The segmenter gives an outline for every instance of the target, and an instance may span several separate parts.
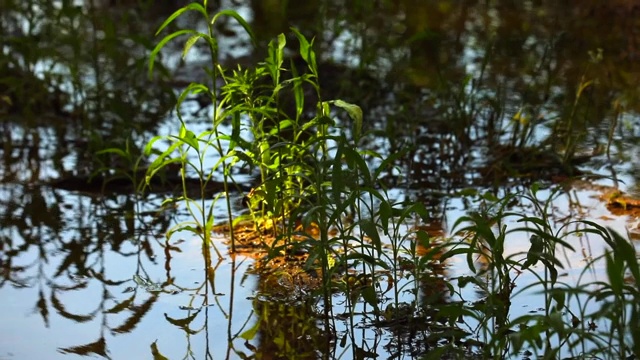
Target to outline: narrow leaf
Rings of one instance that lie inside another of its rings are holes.
[[[244,29],[247,33],[254,44],[256,43],[255,36],[250,26],[235,10],[226,9],[218,12],[212,19],[211,23],[213,26],[219,17],[224,16],[229,16],[235,19]]]
[[[369,219],[364,219],[359,222],[359,225],[363,232],[371,239],[372,243],[378,252],[378,253],[382,253],[382,246],[380,237],[378,231],[374,222]]]
[[[337,100],[333,102],[334,105],[343,109],[347,112],[350,118],[354,121],[353,134],[354,139],[356,142],[360,139],[363,122],[363,112],[361,108],[357,105],[352,104],[346,102],[342,100]]]

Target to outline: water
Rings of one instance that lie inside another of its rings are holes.
[[[51,186],[50,181],[96,170],[101,166],[122,166],[122,159],[93,155],[97,150],[113,146],[138,148],[156,134],[175,134],[179,126],[174,112],[167,112],[180,85],[168,83],[167,88],[146,79],[145,59],[132,55],[140,67],[131,66],[131,59],[117,57],[128,52],[86,36],[69,40],[61,36],[74,28],[101,30],[100,38],[112,36],[94,16],[66,9],[61,18],[77,20],[48,25],[62,28],[39,52],[34,46],[31,53],[7,41],[2,54],[32,65],[40,81],[50,72],[64,75],[59,81],[61,89],[77,89],[62,113],[51,100],[30,88],[31,106],[20,101],[21,109],[0,108],[3,128],[0,205],[0,359],[63,359],[78,355],[114,359],[164,357],[171,359],[240,358],[258,353],[279,357],[315,358],[320,349],[331,357],[352,358],[352,348],[342,348],[339,341],[352,324],[338,316],[335,320],[336,340],[323,332],[321,303],[298,301],[279,302],[265,295],[265,279],[249,271],[255,262],[250,257],[228,255],[224,239],[214,236],[214,244],[225,256],[209,265],[203,259],[201,239],[186,231],[165,238],[171,226],[190,219],[184,206],[161,206],[166,194],[135,196],[124,191],[95,192],[71,190]],[[578,152],[595,155],[581,169],[623,181],[622,190],[637,191],[637,141],[639,125],[637,91],[636,37],[629,32],[637,9],[591,4],[575,9],[569,5],[525,3],[520,7],[503,3],[467,5],[444,1],[437,6],[404,1],[382,11],[367,3],[311,2],[319,11],[289,4],[284,14],[255,2],[245,2],[238,9],[255,28],[261,43],[293,24],[316,36],[316,47],[328,64],[321,67],[333,96],[358,104],[365,110],[365,130],[373,132],[362,145],[386,154],[413,147],[411,154],[398,162],[397,171],[387,175],[391,198],[424,201],[445,236],[451,235],[455,221],[479,205],[454,194],[468,186],[505,195],[522,189],[533,180],[549,180],[542,168],[523,168],[521,179],[484,171],[486,163],[503,166],[499,145],[524,143],[564,151],[567,140],[551,127],[572,117],[585,136],[576,140]],[[578,186],[553,201],[552,222],[557,230],[569,220],[589,219],[623,233],[638,231],[636,214],[615,215],[607,208],[599,185],[613,186],[618,183],[607,179]],[[584,233],[565,238],[576,251],[559,251],[563,266],[558,281],[573,284],[604,279],[603,262],[584,272],[586,262],[601,255],[606,247],[600,239]],[[370,306],[361,301],[355,308],[355,341],[346,344],[388,358],[394,347],[385,346],[395,340],[388,328],[371,325]],[[241,31],[231,20],[220,43],[224,63],[256,62],[265,54],[250,47]],[[529,289],[516,296],[511,316],[543,312],[544,303],[536,289]],[[182,66],[176,55],[167,53],[163,63],[178,68],[185,78],[202,78],[202,48]],[[182,108],[187,125],[196,133],[208,128],[208,109],[193,115],[198,108],[193,101]],[[507,239],[506,254],[523,259],[530,246],[528,234],[516,233]],[[470,275],[465,258],[450,258],[441,278],[455,282],[459,276]],[[158,16],[139,20],[137,32],[148,40],[167,12],[159,11]],[[406,343],[400,358],[418,358],[423,341],[414,339],[415,354]],[[474,286],[461,289],[461,298],[473,302],[481,295]],[[516,278],[516,292],[536,280],[530,272]],[[343,295],[334,294],[335,314],[346,312]],[[215,219],[224,219],[227,209],[222,200],[215,204]],[[1,16],[25,22],[24,8]],[[0,61],[0,76],[11,85],[12,73]],[[242,212],[239,195],[233,195],[233,213]],[[11,21],[3,22],[3,37],[12,34],[13,30]],[[575,100],[576,88],[589,82],[581,98]],[[287,353],[275,355],[284,342],[291,345]],[[117,90],[130,89],[138,104]],[[519,132],[513,116],[522,110],[522,115]],[[130,41],[144,49],[144,43],[120,33]],[[209,153],[205,164],[215,164],[217,157]],[[33,9],[54,11],[35,1]],[[237,174],[238,178],[249,183],[251,174]],[[516,211],[529,213],[531,206],[519,206]],[[603,24],[616,24],[610,31],[602,32]],[[527,124],[537,125],[531,134],[524,130]],[[404,293],[402,300],[411,301],[412,295]],[[505,221],[515,227],[515,217]],[[610,143],[610,155],[602,149]],[[89,52],[101,47],[105,53]]]

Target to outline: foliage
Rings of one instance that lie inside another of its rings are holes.
[[[167,85],[165,68],[161,67],[154,78],[148,79],[144,70],[152,44],[143,36],[138,35],[144,25],[142,19],[150,15],[141,12],[117,13],[101,7],[98,2],[90,1],[81,6],[71,1],[48,1],[36,0],[18,1],[8,0],[2,2],[0,20],[1,41],[3,45],[0,63],[0,113],[6,126],[2,137],[8,148],[13,142],[38,147],[42,128],[55,130],[61,148],[71,145],[78,154],[74,168],[84,175],[94,173],[101,167],[123,171],[132,169],[122,167],[114,153],[97,153],[105,148],[130,150],[128,157],[137,157],[141,152],[130,139],[136,139],[147,131],[154,129],[167,110],[167,105],[174,101],[173,90]],[[9,127],[22,127],[25,131],[14,131],[9,135]]]
[[[553,200],[560,194],[559,189],[543,189],[536,183],[525,193],[506,195],[500,199],[491,194],[461,193],[462,198],[476,198],[478,210],[456,220],[453,239],[437,238],[414,224],[429,222],[429,212],[421,202],[395,199],[380,180],[384,172],[392,171],[402,152],[388,157],[361,148],[363,113],[359,107],[341,100],[324,100],[314,43],[293,28],[303,65],[285,61],[286,35],[281,34],[269,43],[265,60],[253,68],[224,69],[217,61],[216,21],[225,16],[236,20],[253,39],[251,27],[233,10],[223,10],[211,16],[206,1],[190,4],[176,11],[160,26],[159,33],[188,11],[197,13],[206,20],[206,32],[189,29],[177,30],[165,36],[151,53],[149,72],[153,71],[162,48],[177,37],[188,36],[182,53],[185,57],[197,42],[205,42],[212,62],[207,66],[208,83],[192,83],[180,94],[177,105],[181,131],[174,135],[154,137],[145,148],[146,153],[158,152],[147,173],[147,183],[163,166],[180,163],[183,180],[190,171],[200,178],[200,200],[191,198],[184,182],[182,196],[167,201],[184,201],[193,221],[178,224],[167,235],[187,230],[202,238],[206,267],[211,267],[210,247],[223,256],[210,237],[215,223],[213,205],[224,196],[232,253],[236,248],[235,223],[248,217],[233,218],[229,193],[240,187],[233,178],[233,168],[247,168],[260,179],[247,196],[249,218],[268,253],[266,263],[288,252],[303,251],[307,256],[304,270],[321,276],[321,287],[310,294],[319,295],[324,333],[331,333],[344,348],[348,339],[353,359],[377,354],[357,345],[355,318],[360,317],[370,326],[387,327],[393,334],[394,354],[399,354],[420,332],[421,354],[428,358],[475,356],[495,360],[533,352],[544,358],[602,356],[615,358],[638,352],[638,334],[624,325],[638,320],[638,288],[623,281],[629,272],[637,283],[639,270],[632,246],[619,235],[588,221],[566,223],[556,230],[551,217]],[[611,245],[613,251],[604,255],[609,282],[598,283],[599,291],[590,290],[591,284],[564,284],[558,280],[562,264],[557,254],[558,248],[573,250],[565,238],[581,232],[595,233]],[[290,355],[294,349],[278,324],[287,323],[271,310],[278,303],[257,305],[262,320],[239,336],[251,341],[259,329],[276,343],[279,351]],[[212,104],[211,129],[198,134],[190,130],[179,109],[188,96],[205,95]],[[539,290],[544,296],[543,313],[512,316],[512,304],[524,293]],[[517,112],[510,145],[521,148],[530,144],[532,130],[525,109]],[[463,257],[473,275],[441,282],[445,261]],[[341,334],[336,331],[333,294],[344,293],[347,327]],[[204,190],[216,174],[222,174],[225,189],[211,202],[206,202]],[[526,253],[507,254],[506,239],[528,237],[531,245]],[[482,298],[471,303],[464,298],[463,287],[474,285]],[[516,291],[516,280],[525,272],[536,280]],[[513,211],[514,204],[524,203],[534,209],[534,216]],[[593,324],[605,319],[612,332],[595,331]],[[590,313],[581,301],[603,303],[598,311]],[[573,155],[576,142],[569,136],[565,150]],[[171,143],[164,151],[153,150],[161,139]],[[291,283],[292,276],[279,271],[280,283]],[[576,96],[576,105],[589,83],[583,82]],[[306,322],[299,325],[315,334],[317,328]],[[338,110],[344,110],[351,121],[338,117]],[[439,286],[440,290],[428,296],[427,288]],[[304,230],[316,228],[315,236]],[[584,228],[568,229],[580,223]]]

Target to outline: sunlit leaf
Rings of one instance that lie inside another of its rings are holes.
[[[200,4],[196,2],[193,2],[177,10],[166,19],[161,25],[157,31],[155,35],[157,36],[158,34],[178,17],[182,14],[187,11],[192,10],[200,12],[203,16],[207,17],[207,10]]]
[[[180,138],[182,141],[194,149],[194,150],[199,151],[199,145],[197,136],[192,131],[187,129],[183,127],[184,131],[184,133]]]
[[[328,253],[326,257],[327,269],[332,269],[335,265],[335,259],[329,254]]]
[[[300,52],[299,52],[302,58],[308,63],[310,63],[310,53],[312,50],[310,49],[311,45],[305,37],[295,28],[291,28],[292,32],[295,34],[298,39],[300,46]]]
[[[253,44],[255,44],[255,36],[248,22],[241,16],[235,11],[230,9],[223,9],[225,10],[218,11],[211,21],[211,25],[214,25],[218,18],[222,16],[229,16],[235,19],[244,29],[249,36]]]
[[[182,53],[182,58],[185,59],[189,51],[194,44],[200,39],[206,36],[205,35],[205,34],[198,33],[196,34],[191,36],[185,43]]]
[[[170,41],[177,37],[182,35],[193,34],[197,33],[196,31],[188,29],[183,29],[185,30],[180,30],[166,36],[158,43],[149,56],[149,69],[148,76],[152,79],[154,64],[155,64],[155,60],[158,54],[165,45]]]
[[[591,80],[587,81],[582,81],[580,84],[576,93],[576,101],[580,98],[585,89],[586,89],[594,82]]]
[[[293,64],[294,60],[291,58],[291,66],[294,79],[294,83],[293,90],[296,107],[296,118],[299,118],[302,114],[304,110],[304,106],[305,100],[304,91],[302,86],[303,82],[298,78],[298,74],[297,70]]]
[[[357,141],[360,139],[362,129],[363,121],[363,112],[361,108],[357,105],[346,102],[342,100],[335,100],[333,103],[334,105],[343,109],[347,112],[350,118],[354,121],[353,134],[354,139]]]

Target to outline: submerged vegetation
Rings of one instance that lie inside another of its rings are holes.
[[[633,139],[634,119],[624,116],[639,103],[624,85],[637,79],[633,66],[619,70],[609,56],[613,45],[600,41],[575,44],[589,48],[571,66],[556,60],[581,28],[567,28],[560,36],[546,29],[527,35],[541,21],[562,11],[553,4],[530,13],[506,3],[487,9],[447,2],[420,5],[410,2],[310,1],[305,6],[288,1],[274,7],[252,2],[253,20],[206,0],[192,2],[173,12],[150,1],[136,1],[137,8],[103,18],[109,4],[58,2],[50,6],[35,0],[2,2],[3,54],[0,64],[0,114],[3,120],[4,182],[22,181],[38,193],[27,199],[19,236],[43,253],[43,232],[27,230],[45,222],[38,212],[62,219],[57,193],[49,197],[38,192],[48,188],[114,195],[91,201],[87,210],[98,230],[75,239],[56,229],[57,252],[69,253],[52,276],[68,275],[72,285],[55,283],[48,299],[39,287],[36,309],[49,327],[48,303],[63,317],[81,323],[103,315],[100,339],[87,345],[59,348],[59,353],[108,356],[104,328],[116,335],[131,332],[160,299],[188,291],[190,298],[180,319],[164,313],[164,321],[184,332],[188,344],[185,358],[195,358],[190,339],[205,329],[209,357],[208,311],[218,311],[228,320],[226,358],[361,359],[381,357],[423,359],[529,359],[633,359],[640,352],[640,269],[631,234],[621,234],[592,220],[572,192],[582,185],[595,193],[611,212],[637,217],[638,198],[618,190],[617,161],[629,161],[624,139]],[[258,279],[247,319],[232,320],[233,295],[220,292],[220,265],[231,258],[230,284],[235,284],[236,259],[252,259],[241,283],[250,275]],[[104,266],[86,262],[105,263],[104,247],[116,252],[131,244],[136,268],[125,299],[106,307],[111,289],[128,282],[110,280]],[[30,173],[20,168],[15,152],[40,153],[40,127],[55,129],[69,120],[58,142],[73,148],[74,158],[29,159]],[[197,238],[205,277],[192,285],[175,278],[172,257],[183,256],[182,239]],[[0,241],[0,286],[30,287],[20,275],[24,268],[12,262],[30,246],[16,245],[7,232]],[[59,296],[88,287],[85,277],[99,280],[105,298],[91,315],[77,315],[64,306]],[[159,16],[156,46],[135,29],[119,33],[140,12]],[[166,280],[155,282],[142,264],[161,258]],[[595,256],[574,244],[587,239],[603,242],[607,250]],[[250,48],[250,56],[229,58],[230,37]],[[154,359],[164,359],[168,340],[156,338],[149,346]],[[198,64],[179,80],[168,73],[175,64]],[[637,55],[630,39],[619,61],[628,63]],[[567,267],[567,253],[581,253],[580,268]],[[40,175],[40,163],[54,162],[56,175]],[[53,38],[39,47],[21,45],[48,34]],[[449,220],[446,214],[452,201],[465,210]],[[120,326],[105,325],[108,319],[130,313]],[[23,188],[10,188],[3,197],[18,198]],[[303,18],[290,23],[284,19],[294,11]],[[1,223],[10,229],[15,219],[8,214]],[[219,299],[229,296],[228,313]],[[574,9],[574,17],[584,19],[582,10]],[[619,31],[632,23],[619,21]],[[20,213],[7,204],[7,213]],[[160,120],[170,123],[158,131]]]

